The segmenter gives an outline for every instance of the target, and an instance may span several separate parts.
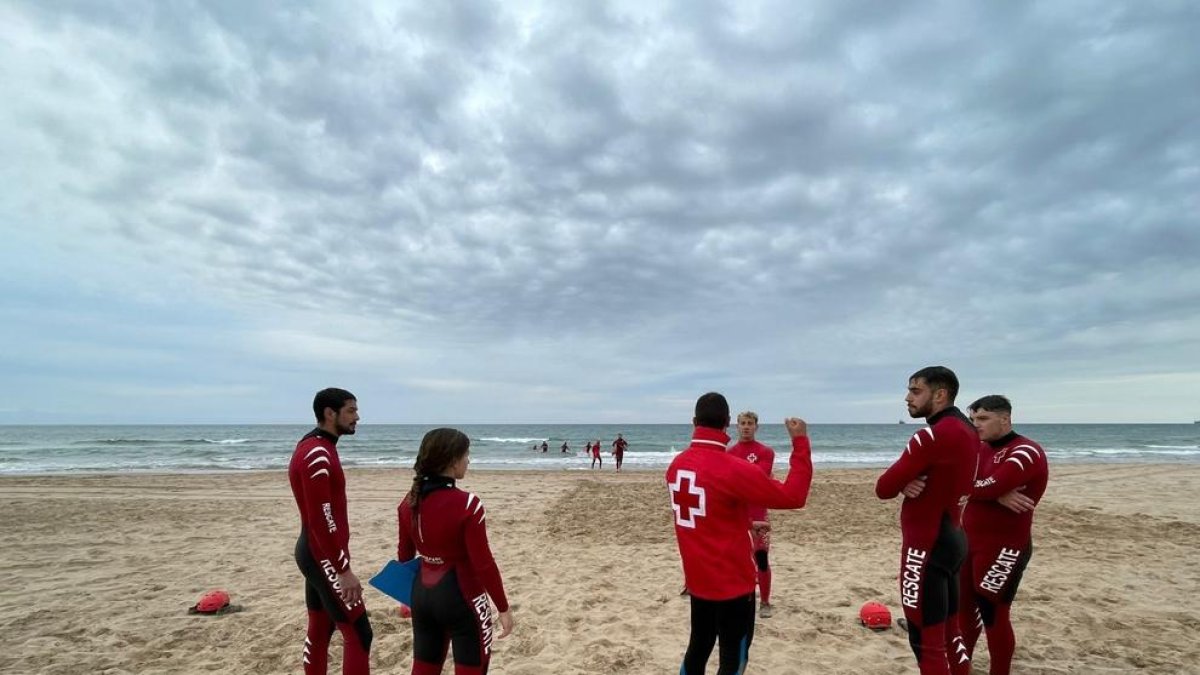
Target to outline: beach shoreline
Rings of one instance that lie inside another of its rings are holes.
[[[304,630],[303,589],[290,552],[299,526],[285,471],[0,476],[0,571],[15,581],[0,591],[0,624],[11,647],[0,654],[0,671],[16,673],[251,673],[296,672]],[[687,600],[678,596],[682,578],[661,470],[602,471],[472,470],[460,485],[480,496],[488,508],[489,535],[518,621],[515,635],[496,643],[492,673],[676,673],[687,635]],[[1200,465],[1079,463],[1051,467],[1051,484],[1034,524],[1035,552],[1013,612],[1018,641],[1015,670],[1029,673],[1186,672],[1200,657],[1194,635],[1200,612],[1179,602],[1200,592],[1200,508],[1194,500]],[[875,635],[856,625],[857,607],[867,600],[884,601],[897,616],[898,503],[875,500],[872,487],[880,469],[818,469],[809,506],[800,512],[773,512],[776,615],[757,623],[749,671],[776,674],[917,672],[905,636],[897,629]],[[396,505],[412,480],[409,468],[347,469],[354,565],[362,578],[395,555]],[[409,628],[386,598],[368,588],[367,601],[376,633],[372,661],[376,672],[408,672],[411,644]],[[220,617],[188,617],[185,609],[209,588],[226,588],[245,611]],[[335,643],[331,672],[340,661]]]

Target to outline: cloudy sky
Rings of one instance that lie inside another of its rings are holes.
[[[302,3],[0,1],[0,292],[0,423],[308,422],[312,392],[334,384],[356,392],[366,422],[687,422],[696,396],[713,389],[771,419],[797,413],[814,422],[896,422],[908,374],[926,364],[948,364],[964,382],[960,404],[991,392],[1012,396],[1018,422],[1188,422],[1200,416],[1200,8],[1193,2],[922,3],[741,1]]]

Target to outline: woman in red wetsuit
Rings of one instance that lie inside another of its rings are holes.
[[[503,638],[513,630],[513,620],[499,571],[487,541],[484,507],[478,497],[456,487],[456,481],[465,475],[469,462],[469,438],[457,429],[442,428],[429,431],[423,438],[414,467],[415,475],[412,488],[398,508],[399,530],[398,559],[408,560],[419,554],[423,560],[412,593],[413,675],[440,675],[448,648],[452,646],[456,675],[482,675],[487,673],[493,636]],[[489,597],[497,608],[500,633],[495,635]]]

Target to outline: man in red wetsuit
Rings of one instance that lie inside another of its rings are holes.
[[[1048,464],[1044,451],[1037,443],[1012,431],[1011,404],[1005,396],[991,395],[978,399],[968,407],[981,440],[974,490],[964,514],[964,526],[968,539],[968,557],[961,576],[962,608],[960,622],[969,653],[973,651],[981,630],[986,630],[991,675],[1008,675],[1016,645],[1010,618],[1011,605],[1032,552],[1031,531],[1034,509],[1045,492],[1048,480]]]
[[[598,462],[601,469],[603,465],[601,451],[601,445],[598,438],[591,448],[592,458],[591,468],[596,468]]]
[[[811,453],[805,421],[789,417],[784,423],[793,442],[786,482],[775,481],[753,465],[726,452],[730,415],[727,401],[720,393],[707,393],[696,402],[692,443],[673,459],[665,475],[674,512],[676,535],[684,572],[686,589],[690,592],[690,638],[679,675],[702,675],[714,645],[719,640],[719,675],[744,673],[754,629],[756,569],[747,528],[752,507],[795,509],[805,506],[812,478]]]
[[[616,471],[620,472],[623,461],[623,456],[628,444],[619,432],[617,439],[612,444],[613,449],[611,454],[614,456],[616,465]]]
[[[767,508],[756,506],[750,508],[750,528],[753,545],[755,562],[758,570],[758,587],[761,600],[759,614],[761,618],[770,618],[773,613],[770,597],[772,576],[768,558],[771,532]],[[773,476],[774,449],[757,441],[758,417],[754,411],[744,411],[737,416],[739,442],[727,450],[731,455],[746,460],[760,469],[769,477]]]
[[[345,479],[336,446],[339,436],[354,434],[359,416],[356,398],[347,390],[330,388],[317,392],[312,406],[319,425],[299,441],[289,463],[289,482],[300,513],[301,529],[295,548],[295,560],[305,578],[305,597],[308,621],[303,660],[305,675],[324,675],[327,671],[329,641],[335,628],[342,633],[343,643],[343,675],[363,675],[369,673],[369,654],[373,633],[362,598],[362,585],[351,568]]]
[[[910,377],[906,402],[911,417],[924,417],[929,425],[912,436],[899,459],[878,478],[875,491],[880,499],[891,499],[903,493],[905,497],[901,509],[902,546],[899,578],[902,604],[910,643],[923,675],[962,675],[970,672],[970,657],[959,629],[959,573],[967,551],[966,538],[961,526],[961,515],[973,485],[979,439],[970,421],[953,405],[960,384],[950,368],[934,366],[919,370]]]

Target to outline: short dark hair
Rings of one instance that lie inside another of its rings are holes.
[[[694,424],[698,426],[719,429],[724,429],[728,426],[730,417],[730,410],[727,400],[721,393],[710,392],[701,396],[696,402]]]
[[[1011,414],[1012,408],[1011,402],[1003,395],[994,394],[981,397],[969,405],[968,410],[972,412],[978,411],[997,412]]]
[[[949,401],[953,404],[959,389],[959,380],[953,371],[943,366],[930,366],[921,369],[911,375],[909,380],[922,379],[933,389],[947,389]]]
[[[340,412],[347,402],[357,399],[352,393],[346,390],[338,388],[326,388],[316,393],[313,402],[313,410],[319,425],[324,421],[323,412],[325,408],[332,408],[335,412]]]

